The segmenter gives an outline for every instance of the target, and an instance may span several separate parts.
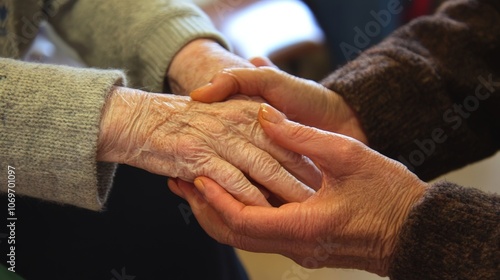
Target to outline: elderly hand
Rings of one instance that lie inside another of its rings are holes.
[[[355,113],[347,104],[341,96],[336,93],[313,81],[307,80],[290,75],[273,67],[226,69],[216,75],[210,83],[194,91],[190,95],[193,100],[210,103],[210,102],[221,101],[234,94],[242,94],[250,96],[260,96],[273,106],[284,113],[290,119],[303,124],[319,128],[323,130],[339,133],[352,137],[366,144],[368,142],[360,123]],[[251,62],[258,66],[270,64],[262,58],[256,58]]]
[[[225,69],[234,68],[254,68],[254,65],[247,60],[232,53],[225,49],[218,43],[209,39],[196,39],[185,45],[174,57],[167,71],[167,79],[172,93],[183,95],[187,95],[193,90],[207,83],[212,79],[214,75]]]
[[[320,171],[306,158],[275,145],[266,137],[257,121],[259,103],[253,101],[235,99],[220,103],[206,104],[192,101],[187,97],[149,93],[137,90],[115,87],[106,105],[101,122],[101,133],[99,139],[98,160],[112,162],[123,163],[144,169],[154,173],[193,182],[196,176],[207,176],[216,180],[229,192],[240,200],[252,205],[269,205],[265,198],[257,188],[251,183],[250,179],[264,186],[283,200],[303,201],[315,192],[294,177],[301,178],[306,171],[317,175],[303,179],[306,184],[320,186]],[[287,184],[287,188],[282,188],[281,184]]]
[[[308,268],[327,267],[363,269],[383,276],[387,274],[389,263],[401,228],[411,209],[422,197],[428,186],[409,171],[401,164],[377,153],[363,144],[348,137],[311,128],[286,120],[283,115],[268,105],[264,105],[259,114],[259,120],[265,132],[277,143],[285,148],[307,156],[317,164],[323,173],[322,187],[315,195],[300,203],[285,204],[278,208],[267,208],[247,205],[231,196],[212,180],[202,177],[195,180],[195,187],[180,180],[169,182],[170,189],[187,199],[202,227],[216,240],[245,250],[257,252],[278,253],[291,258],[299,264]]]

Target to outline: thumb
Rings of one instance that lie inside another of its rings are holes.
[[[239,84],[228,72],[222,71],[214,76],[211,82],[201,87],[196,89],[189,94],[192,100],[201,102],[206,103],[210,103],[223,101],[232,95],[239,93]]]
[[[280,77],[278,73],[279,70],[269,67],[263,67],[261,68],[240,68],[226,69],[216,74],[213,78],[210,83],[191,92],[190,96],[194,101],[198,101],[206,103],[217,102],[222,101],[235,94],[241,94],[249,96],[260,96],[267,99],[269,89],[284,81],[287,77]]]
[[[279,69],[269,58],[265,57],[255,57],[248,60],[255,66],[258,67],[263,67],[265,66],[274,68]]]

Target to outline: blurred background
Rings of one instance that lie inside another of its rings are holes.
[[[389,0],[303,0],[195,0],[194,2],[208,14],[216,26],[228,39],[233,47],[233,51],[244,58],[259,56],[267,56],[280,68],[294,75],[318,81],[330,72],[354,58],[362,51],[377,43],[399,26],[416,17],[429,13],[432,9],[432,3],[427,0],[405,1],[406,5],[393,5],[399,1]],[[308,270],[300,267],[292,261],[279,255],[253,253],[237,250],[252,280],[273,280],[277,279],[312,280],[365,280],[386,279],[366,272],[341,269],[328,269]],[[500,153],[493,157],[442,176],[436,180],[445,179],[466,186],[474,187],[491,192],[500,193]],[[25,60],[76,66],[84,66],[76,53],[65,45],[49,26],[44,25],[32,48],[26,55]]]
[[[362,51],[379,42],[399,26],[418,16],[429,13],[432,8],[431,0],[406,1],[384,0],[338,0],[334,1],[328,0],[194,0],[198,5],[208,14],[216,26],[232,43],[234,52],[245,58],[257,56],[267,56],[281,68],[295,75],[318,80],[332,70],[355,58]]]

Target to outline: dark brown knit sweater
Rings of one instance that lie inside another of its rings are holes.
[[[342,95],[359,115],[371,147],[390,157],[403,163],[424,180],[430,180],[440,175],[493,155],[500,149],[500,0],[450,0],[444,2],[432,16],[422,17],[401,28],[383,42],[361,54],[358,58],[339,69],[323,81],[324,85]],[[413,209],[403,228],[389,272],[390,279],[500,279],[500,196],[460,186],[447,182],[434,183],[421,203]]]

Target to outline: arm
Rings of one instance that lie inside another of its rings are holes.
[[[208,82],[212,75],[224,68],[233,66],[248,67],[252,65],[228,51],[229,45],[213,26],[207,16],[190,1],[172,0],[146,0],[142,1],[124,0],[113,0],[111,1],[72,1],[60,7],[56,16],[49,17],[49,21],[66,42],[74,48],[88,65],[101,68],[118,68],[126,71],[130,86],[154,92],[171,92],[183,94]]]
[[[191,93],[193,99],[205,102],[220,101],[230,94],[241,93],[261,96],[293,120],[320,128],[354,137],[386,155],[403,163],[423,179],[427,180],[493,154],[499,149],[500,137],[500,70],[498,58],[500,46],[500,9],[497,1],[470,1],[452,0],[445,3],[435,15],[418,19],[403,27],[383,42],[362,54],[355,60],[335,72],[321,83],[329,90],[319,87],[310,81],[298,79],[271,69],[251,70],[227,70],[215,77],[209,85]],[[254,61],[257,66],[268,64],[261,61]]]
[[[412,210],[402,229],[393,257],[389,271],[390,279],[496,279],[500,271],[500,225],[500,196],[483,192],[476,189],[463,187],[449,182],[436,182],[426,193],[421,203],[417,204]]]
[[[217,179],[237,197],[250,204],[269,205],[264,197],[245,175],[250,174],[255,182],[266,186],[284,200],[303,200],[314,192],[290,174],[295,173],[299,176],[304,172],[317,174],[316,181],[303,181],[310,185],[318,185],[319,171],[305,159],[273,144],[256,124],[258,103],[247,100],[234,100],[217,104],[205,104],[191,101],[186,97],[151,93],[120,86],[124,79],[120,71],[102,71],[22,62],[1,58],[2,88],[2,126],[1,151],[2,163],[16,168],[18,193],[38,198],[70,204],[95,210],[101,209],[109,191],[116,163],[129,164],[165,176],[178,177],[191,182],[196,176],[206,175]],[[275,190],[284,181],[289,182],[290,190]],[[284,162],[288,170],[279,163]]]
[[[101,110],[112,87],[124,85],[125,79],[121,72],[112,70],[102,71],[22,62],[9,59],[0,58],[0,92],[1,96],[0,149],[0,156],[3,170],[7,170],[7,165],[14,166],[16,173],[16,192],[38,198],[70,204],[95,210],[101,209],[109,192],[116,164],[110,163],[96,162],[97,147]],[[1,173],[2,182],[6,182],[6,172]],[[6,184],[2,184],[2,191],[5,191]]]
[[[422,178],[426,180],[492,155],[499,149],[500,137],[500,70],[498,56],[500,48],[500,5],[498,1],[480,0],[473,1],[453,0],[444,3],[433,16],[420,18],[401,28],[380,44],[370,49],[323,81],[325,86],[340,94],[358,115],[371,147],[394,159],[402,162]]]
[[[395,279],[493,279],[498,275],[500,200],[499,196],[457,186],[444,182],[431,185],[423,182],[401,164],[382,155],[347,137],[300,125],[287,120],[274,109],[264,105],[259,114],[259,121],[266,133],[282,146],[311,158],[323,172],[322,188],[309,199],[301,203],[290,203],[277,208],[268,208],[248,206],[236,200],[211,180],[203,177],[196,180],[194,186],[178,181],[169,182],[170,188],[187,199],[202,227],[213,237],[219,241],[248,251],[278,253],[291,258],[300,265],[311,268],[327,267],[360,269]]]

